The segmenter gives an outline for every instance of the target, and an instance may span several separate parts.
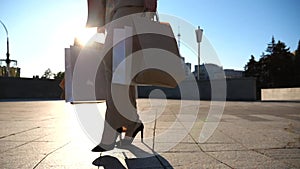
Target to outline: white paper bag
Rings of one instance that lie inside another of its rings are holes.
[[[100,63],[103,59],[101,54],[101,48],[97,48],[89,47],[83,48],[75,46],[71,46],[70,48],[65,49],[65,97],[67,102],[100,102],[104,101],[106,96],[105,91],[105,83],[106,83],[104,75],[104,69]]]
[[[126,26],[123,28],[116,28],[114,29],[113,40],[114,47],[113,48],[113,55],[112,59],[113,64],[112,68],[113,70],[113,74],[112,83],[117,84],[126,85],[130,85],[131,79],[131,72],[132,64],[131,60],[126,59],[127,55],[132,53],[132,40],[130,37],[125,40],[125,37],[131,36],[133,31],[131,27]]]

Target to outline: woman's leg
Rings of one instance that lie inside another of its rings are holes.
[[[126,127],[139,120],[139,117],[137,113],[136,96],[135,87],[133,86],[114,84],[112,82],[112,75],[113,77],[112,68],[112,50],[110,50],[106,56],[104,60],[105,69],[106,91],[106,105],[107,107],[105,117],[105,122],[104,132],[102,137],[102,141],[109,142],[115,135],[114,133],[111,137],[109,133],[113,133],[112,131],[124,126]],[[105,141],[105,137],[107,140]]]
[[[115,132],[118,128],[122,127],[131,128],[138,122],[140,122],[137,112],[136,95],[136,91],[135,86],[125,85],[121,85],[112,83],[113,72],[112,67],[113,69],[113,49],[111,49],[106,55],[104,59],[105,70],[106,90],[106,104],[107,108],[105,118],[105,123],[104,130],[101,143],[105,144],[106,143],[112,143],[115,136]],[[113,20],[130,14],[142,12],[144,10],[143,7],[130,7],[118,9],[113,17]],[[124,25],[119,25],[116,27],[113,26],[107,29],[108,33],[107,40],[112,42],[113,36],[112,38],[114,28],[123,28],[126,24],[125,22]],[[111,42],[107,44],[112,44]]]

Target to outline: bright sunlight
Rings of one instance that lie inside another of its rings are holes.
[[[75,38],[77,38],[80,44],[84,46],[85,46],[96,33],[96,29],[94,28],[83,28],[79,30],[78,30],[75,35]]]

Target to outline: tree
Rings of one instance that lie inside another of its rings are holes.
[[[294,87],[296,79],[300,79],[296,77],[300,77],[300,62],[300,40],[299,42],[297,51],[295,52],[295,56],[291,53],[289,48],[284,43],[280,41],[276,42],[273,36],[271,42],[267,45],[266,53],[262,53],[261,57],[258,62],[254,60],[256,59],[252,55],[251,58],[245,66],[245,75],[255,77],[258,79],[258,85],[263,88],[276,87]],[[300,86],[300,81],[299,84]]]
[[[274,51],[275,45],[276,47],[275,40],[274,36],[272,36],[271,44],[270,42],[268,45],[266,51],[268,53],[273,53]]]
[[[263,52],[259,61],[258,64],[260,68],[260,76],[259,80],[262,88],[272,86],[272,84],[270,69],[271,61],[269,57]]]
[[[294,72],[294,81],[295,85],[300,86],[300,39],[298,42],[298,46],[295,52],[294,59],[293,58],[294,64],[293,63]]]
[[[261,62],[262,70],[264,74],[263,78],[266,83],[267,87],[287,87],[292,85],[294,73],[292,66],[293,65],[292,60],[293,57],[289,50],[290,48],[287,47],[284,42],[278,41],[276,44],[274,37],[272,37],[272,41],[268,45],[267,49],[266,50],[266,55],[263,56],[260,61]]]
[[[259,68],[260,68],[257,61],[256,61],[254,56],[252,54],[251,57],[249,61],[244,68],[245,70],[245,76],[248,77],[259,77],[259,72],[260,74]]]
[[[57,74],[54,74],[54,79],[58,80],[62,80],[64,77],[65,72],[60,72],[62,71],[58,72]]]
[[[53,74],[50,68],[48,68],[44,73],[41,78],[44,79],[50,79],[51,78]]]
[[[258,99],[259,98],[262,96],[260,96],[261,80],[261,68],[259,64],[260,63],[256,61],[254,56],[252,54],[251,57],[245,67],[244,66],[245,72],[245,76],[248,77],[254,77],[256,78],[257,86],[256,84],[257,89],[258,89],[256,94]]]
[[[295,52],[295,56],[297,57],[298,56],[299,57],[300,55],[300,39],[298,42],[298,46]],[[298,59],[299,59],[299,58],[298,58]]]

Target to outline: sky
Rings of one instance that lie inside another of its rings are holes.
[[[300,0],[158,0],[158,13],[171,15],[182,19],[197,28],[199,25],[204,31],[204,35],[213,47],[218,56],[220,62],[224,69],[230,69],[243,70],[245,65],[253,54],[258,61],[260,56],[265,50],[272,37],[285,43],[293,52],[297,47],[300,37]],[[96,29],[86,29],[85,26],[87,15],[87,4],[86,0],[0,0],[0,20],[4,23],[7,28],[10,42],[10,49],[11,59],[18,60],[18,65],[21,69],[21,77],[31,77],[35,75],[41,76],[48,67],[55,73],[60,71],[64,71],[64,49],[72,45],[75,35],[84,41],[90,35],[94,33]],[[6,34],[4,28],[0,24],[0,59],[6,59]],[[196,64],[197,56],[190,56],[189,52],[182,52],[184,56],[191,59],[186,59],[194,65]],[[175,26],[174,33],[177,34],[179,29]],[[181,33],[183,38],[185,33]]]

